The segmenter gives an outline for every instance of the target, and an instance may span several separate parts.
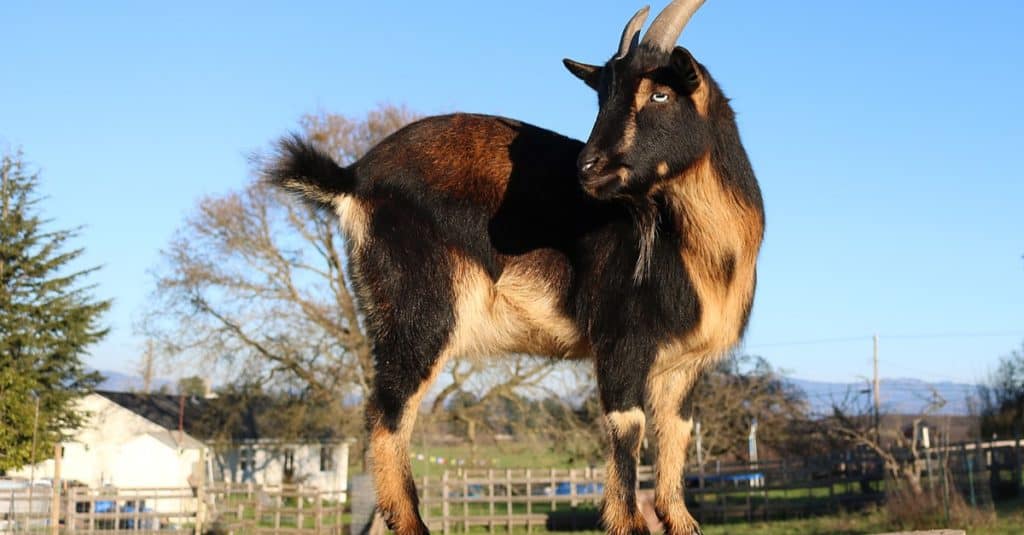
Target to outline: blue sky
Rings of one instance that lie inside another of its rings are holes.
[[[1019,167],[1024,145],[1024,33],[1024,3],[1013,1],[962,2],[929,0],[838,2],[709,0],[680,38],[732,97],[746,146],[765,192],[768,225],[755,310],[746,345],[797,377],[845,382],[870,373],[871,333],[880,333],[882,376],[976,381],[1024,339],[1024,184]],[[143,307],[161,250],[201,196],[237,189],[249,179],[246,154],[295,126],[301,113],[323,110],[357,116],[386,101],[426,114],[468,111],[510,116],[585,139],[596,115],[594,95],[560,66],[563,56],[598,64],[614,52],[623,25],[640,3],[603,1],[435,2],[173,2],[7,2],[0,9],[5,31],[0,32],[0,148],[21,147],[42,173],[45,209],[59,227],[83,225],[84,265],[102,264],[96,294],[114,299],[110,338],[94,348],[88,362],[97,368],[131,369],[142,343],[132,332],[132,321]]]

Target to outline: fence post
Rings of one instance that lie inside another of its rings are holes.
[[[555,481],[555,469],[551,467],[551,486],[549,487],[551,494],[551,510],[555,510],[558,506],[555,503],[555,492],[557,489]]]
[[[323,501],[326,494],[318,490],[316,494],[315,515],[315,519],[314,524],[316,533],[323,533]],[[338,499],[340,503],[340,495]],[[338,526],[339,529],[342,526]]]
[[[462,481],[462,501],[463,505],[462,510],[462,527],[464,533],[469,533],[469,528],[468,524],[469,518],[469,509],[468,511],[469,500],[468,473],[466,469],[460,469]]]
[[[495,513],[495,498],[494,475],[492,468],[488,468],[487,474],[488,482],[488,503],[489,519],[488,524],[489,532],[493,533],[495,529],[494,517]]]
[[[75,516],[77,511],[75,506],[76,500],[75,501],[76,489],[73,487],[69,487],[67,494],[66,492],[67,502],[65,512],[65,530],[71,533],[75,533],[76,529],[76,520]]]
[[[88,521],[88,531],[95,531],[96,529],[95,516],[96,498],[93,494],[91,491],[87,491],[87,503],[89,508]]]
[[[195,535],[201,535],[203,532],[203,526],[205,522],[206,496],[206,451],[204,448],[200,453],[199,461],[194,465],[193,472],[196,476],[197,481],[196,494],[196,516]],[[138,504],[136,504],[136,509],[138,508]]]
[[[532,526],[532,485],[531,472],[530,468],[525,470],[526,486],[526,493],[527,499],[526,503],[527,525],[527,533],[530,534]]]
[[[449,481],[449,473],[447,469],[443,471],[442,480],[442,506],[443,528],[443,533],[446,535],[450,534],[450,507],[449,500],[450,496],[448,479]]]
[[[948,525],[950,521],[950,495],[948,478],[949,478],[948,470],[949,458],[948,429],[946,434],[945,432],[943,442],[944,446],[940,458],[942,462],[941,466],[943,490],[943,500],[946,524]]]
[[[569,486],[570,504],[574,511],[578,504],[577,495],[577,473],[576,469],[569,468]]]
[[[304,487],[300,485],[296,491],[296,506],[297,510],[296,519],[296,527],[300,530],[304,528],[304,517],[303,513],[305,493]]]
[[[511,469],[506,467],[506,496],[507,504],[506,502],[507,527],[508,533],[511,533],[513,529],[513,522],[512,515],[513,511],[512,496],[512,490]]]
[[[54,447],[54,472],[51,484],[50,523],[50,531],[51,535],[58,535],[59,531],[59,527],[61,479],[62,444],[58,443]]]
[[[974,457],[967,456],[967,466],[969,485],[969,490],[970,502],[972,507],[976,507],[977,503],[976,502],[975,490],[974,481]]]
[[[283,507],[283,494],[284,490],[283,485],[278,491],[275,496],[274,527],[274,534],[276,535],[280,532],[281,518],[281,510]]]
[[[1013,474],[1016,490],[1016,494],[1019,495],[1024,487],[1024,481],[1022,481],[1022,463],[1020,430],[1018,429],[1015,434],[1014,455],[1014,467]]]
[[[254,514],[254,533],[258,533],[262,522],[262,501],[259,493],[255,493]]]

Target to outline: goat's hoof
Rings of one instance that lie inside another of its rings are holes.
[[[659,502],[655,506],[655,512],[658,519],[663,526],[665,535],[703,535],[703,532],[699,524],[690,513],[681,500]]]
[[[412,519],[402,518],[402,516],[389,511],[380,511],[383,520],[388,529],[398,535],[430,535],[430,531],[420,518],[417,517]]]

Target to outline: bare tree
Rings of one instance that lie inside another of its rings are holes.
[[[981,432],[984,437],[1000,436],[1011,437],[1019,434],[1024,427],[1024,344],[1021,349],[1012,352],[1008,355],[1001,358],[996,369],[977,389],[977,401],[979,405]]]
[[[909,432],[905,433],[900,428],[883,433],[875,424],[875,419],[870,401],[864,396],[848,396],[843,402],[833,404],[831,416],[821,421],[827,433],[839,441],[852,446],[866,448],[879,457],[888,476],[894,481],[903,483],[913,496],[921,496],[923,492],[920,470],[923,452],[919,449],[919,437],[922,424],[927,416],[934,413],[943,407],[947,401],[932,387],[931,395],[920,415],[912,419]]]
[[[724,359],[698,382],[693,395],[695,417],[701,422],[702,444],[706,459],[722,458],[745,459],[747,455],[747,437],[752,420],[758,420],[758,443],[779,454],[797,450],[801,456],[807,454],[807,434],[801,431],[810,420],[808,404],[802,392],[787,381],[764,358],[736,353]]]
[[[225,383],[302,391],[309,402],[334,405],[343,400],[357,401],[368,395],[373,373],[371,347],[361,327],[352,292],[345,277],[345,250],[336,219],[283,195],[255,180],[242,190],[204,198],[162,252],[162,264],[156,272],[156,287],[140,329],[159,345],[162,354],[179,363],[187,362]],[[323,113],[305,116],[300,127],[343,162],[354,160],[378,141],[416,117],[402,107],[382,106],[361,120]],[[338,422],[348,434],[358,435],[363,427],[359,418]]]
[[[464,359],[451,363],[441,381],[445,384],[433,399],[429,415],[433,422],[447,422],[449,427],[476,447],[481,441],[478,433],[485,430],[490,435],[508,434],[516,436],[520,445],[525,440],[532,440],[560,452],[583,458],[598,457],[603,436],[596,421],[598,410],[587,411],[587,401],[595,401],[592,372],[587,363],[560,361],[523,355],[492,360]]]

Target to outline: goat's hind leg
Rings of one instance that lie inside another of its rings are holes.
[[[370,445],[370,463],[376,490],[378,508],[390,528],[400,535],[425,534],[430,532],[423,523],[418,510],[418,499],[410,464],[409,445],[417,414],[423,396],[430,387],[438,369],[444,364],[439,352],[412,355],[406,354],[398,358],[387,357],[384,348],[390,351],[397,349],[393,346],[377,344],[381,354],[377,359],[375,386],[367,407],[367,421]]]
[[[366,408],[370,463],[376,490],[378,508],[390,528],[400,535],[415,535],[429,533],[418,511],[418,499],[409,461],[409,444],[420,403],[445,361],[444,351],[453,327],[453,312],[450,265],[444,257],[410,247],[398,254],[370,256],[365,264],[373,270],[364,270],[359,282],[363,303],[368,303],[367,328],[374,343],[375,371],[373,390]],[[410,258],[418,261],[415,267],[406,263]]]

